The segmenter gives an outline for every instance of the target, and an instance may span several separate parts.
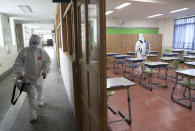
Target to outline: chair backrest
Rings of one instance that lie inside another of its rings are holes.
[[[144,63],[152,62],[149,60],[144,60],[146,61],[142,62],[141,66],[144,66]]]
[[[172,65],[176,67],[177,68],[179,64],[179,60],[173,60]]]
[[[164,52],[169,53],[170,53],[170,49],[165,49]]]

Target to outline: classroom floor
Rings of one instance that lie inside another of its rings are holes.
[[[151,91],[147,89],[142,87],[139,83],[139,78],[135,78],[134,81],[137,85],[130,87],[131,106],[132,118],[132,122],[130,126],[124,121],[108,124],[109,131],[195,131],[195,102],[192,106],[192,110],[186,108],[176,103],[171,100],[171,94],[174,84],[174,78],[168,77],[168,88],[159,87],[153,86],[153,90]],[[117,90],[114,95],[108,98],[108,104],[113,107],[116,111],[120,110],[126,115],[128,115],[127,98],[127,90]],[[110,110],[107,110],[107,117],[108,121],[117,119],[122,117],[118,115],[114,115]],[[182,96],[184,87],[178,85],[175,92],[175,97]],[[107,72],[108,77],[113,77],[124,76],[124,73],[114,74],[112,69],[108,69]],[[162,83],[166,82],[163,80],[158,78],[154,74],[153,80]],[[171,69],[168,73],[169,75],[173,75],[174,73]],[[195,91],[193,90],[191,95],[195,97]],[[112,68],[112,63],[108,66]],[[160,72],[163,73],[163,71]],[[130,74],[125,74],[128,75]]]

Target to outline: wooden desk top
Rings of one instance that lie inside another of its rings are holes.
[[[111,56],[118,55],[118,53],[107,53],[107,56]]]
[[[147,59],[144,58],[129,58],[125,60],[132,61],[143,61]]]
[[[163,67],[169,65],[169,63],[161,62],[148,62],[143,64],[146,65],[144,66],[151,68],[158,68]]]
[[[179,58],[175,57],[162,57],[158,59],[166,61],[176,60],[179,60]]]
[[[135,85],[136,83],[133,82],[123,77],[116,77],[114,78],[107,78],[107,91],[111,91],[125,89],[130,87],[131,86]]]
[[[178,55],[178,53],[167,53],[165,52],[162,54],[167,55]]]
[[[192,62],[185,62],[183,63],[191,66],[195,66],[195,61],[190,61]]]
[[[135,55],[137,53],[135,52],[127,52],[127,54],[130,54]]]
[[[182,49],[173,49],[170,51],[174,52],[183,53],[185,51]]]
[[[151,51],[148,53],[153,54],[158,54],[160,52],[158,51]]]
[[[151,54],[147,55],[147,57],[155,57],[159,56],[154,54]]]
[[[195,54],[195,51],[187,51],[187,54]]]
[[[186,76],[195,77],[195,69],[188,69],[186,70],[177,71],[175,72]]]
[[[195,56],[183,56],[184,58],[195,59]]]
[[[113,57],[117,58],[121,58],[130,57],[129,55],[116,55]]]

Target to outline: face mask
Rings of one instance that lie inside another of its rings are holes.
[[[38,49],[38,45],[36,44],[32,44],[31,48],[34,50],[37,50]]]

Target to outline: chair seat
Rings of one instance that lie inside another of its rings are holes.
[[[188,86],[188,81],[186,80],[181,80],[183,81],[178,81],[178,84],[180,84],[184,86]],[[193,86],[195,90],[195,82],[191,82],[190,85],[192,88]]]
[[[145,71],[144,69],[144,73],[153,74],[157,74],[159,72],[155,70],[146,69]]]
[[[115,93],[115,91],[107,91],[107,96],[113,96]]]
[[[116,64],[125,64],[125,62],[116,62]]]
[[[167,67],[172,69],[176,69],[176,66],[172,65],[168,65]]]
[[[132,68],[136,68],[140,65],[134,64],[128,64],[127,67]]]
[[[189,68],[181,67],[179,68],[177,68],[176,71],[187,70]]]

